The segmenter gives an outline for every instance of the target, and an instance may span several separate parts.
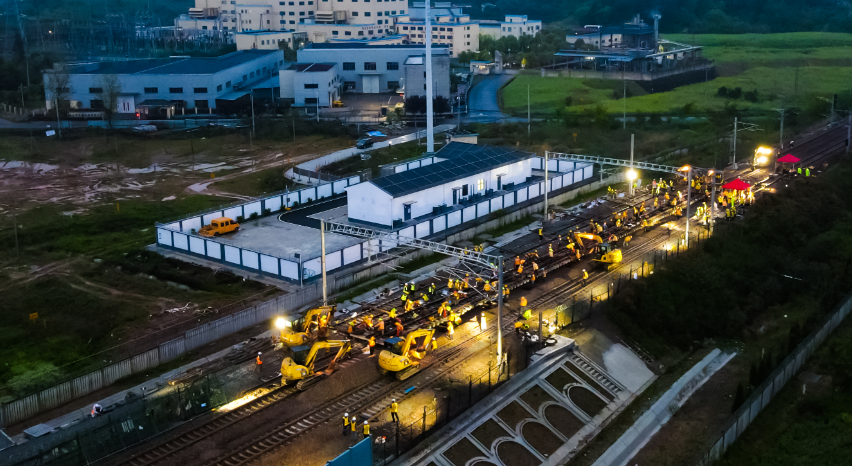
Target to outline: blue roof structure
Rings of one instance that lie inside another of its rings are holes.
[[[366,42],[354,42],[352,43],[311,43],[305,46],[302,50],[309,49],[343,49],[366,48],[382,48],[405,49],[416,49],[425,50],[425,45],[407,44],[373,44]],[[448,44],[432,44],[433,49],[449,48]],[[384,37],[379,39],[385,39]]]
[[[165,75],[188,74],[199,75],[214,74],[273,53],[280,53],[276,50],[245,50],[233,52],[219,57],[174,57],[159,59],[147,59],[107,62],[91,63],[67,67],[67,74],[109,74],[126,75],[130,74],[143,75]]]
[[[394,197],[399,197],[461,179],[499,167],[512,164],[531,158],[532,154],[516,151],[511,151],[497,147],[451,142],[436,153],[436,157],[446,159],[429,165],[371,180],[374,185]]]

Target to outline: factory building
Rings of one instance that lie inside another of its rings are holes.
[[[59,106],[74,109],[88,108],[97,109],[104,107],[104,95],[107,77],[116,76],[120,90],[116,111],[120,113],[140,113],[137,109],[155,107],[173,109],[179,115],[182,109],[196,109],[207,111],[217,108],[217,101],[226,100],[231,101],[243,96],[248,91],[238,92],[251,85],[270,79],[283,64],[283,52],[279,50],[243,50],[217,57],[184,57],[98,62],[57,66],[43,74],[47,109],[53,109],[57,89],[51,89],[55,83],[61,83],[63,88],[58,90],[63,101]]]
[[[281,98],[290,100],[294,106],[303,107],[330,107],[334,101],[339,99],[342,83],[339,73],[339,67],[334,63],[297,63],[279,72]]]

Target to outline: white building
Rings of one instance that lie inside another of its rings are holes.
[[[292,100],[294,106],[303,107],[317,106],[322,107],[331,107],[333,101],[339,99],[342,83],[339,73],[339,66],[334,63],[296,63],[286,69],[282,69],[279,74],[281,98]]]
[[[292,49],[298,49],[299,44],[305,43],[307,37],[306,33],[292,30],[284,30],[280,31],[247,31],[236,33],[235,37],[236,39],[237,50],[279,50],[279,43],[285,43]]]
[[[457,57],[459,53],[466,51],[478,51],[480,28],[478,21],[470,21],[470,16],[462,12],[462,7],[453,5],[449,3],[436,3],[434,8],[430,8],[430,18],[433,44],[448,46],[452,56]],[[396,33],[407,36],[407,44],[425,44],[424,32],[425,28],[425,4],[421,2],[415,2],[407,14],[394,17]]]
[[[271,78],[283,64],[283,52],[279,50],[244,50],[217,57],[148,59],[89,63],[70,65],[58,65],[56,69],[44,72],[46,108],[53,109],[55,89],[51,89],[51,74],[67,75],[68,86],[61,93],[69,108],[103,108],[103,97],[104,75],[116,75],[121,88],[120,96],[116,111],[120,113],[134,113],[147,102],[155,101],[160,105],[164,101],[171,102],[176,109],[216,109],[218,99],[226,97],[231,100],[245,95],[234,91]]]
[[[504,21],[497,21],[483,20],[479,21],[480,25],[480,32],[497,40],[503,37],[512,36],[519,38],[525,35],[529,35],[534,36],[541,31],[542,25],[542,20],[529,20],[526,15],[506,15]]]
[[[322,44],[312,43],[299,50],[297,56],[300,63],[337,63],[343,83],[343,91],[359,93],[372,93],[395,92],[403,87],[407,95],[423,95],[423,77],[424,69],[422,57],[425,51],[425,46],[415,45],[375,45],[367,43],[336,43]],[[433,47],[433,77],[437,84],[435,96],[449,97],[449,49],[445,47]],[[406,74],[414,71],[419,75],[412,88],[407,85]],[[413,61],[406,65],[410,57],[420,57],[420,62]]]
[[[428,164],[351,186],[347,190],[348,218],[353,221],[393,228],[395,221],[406,221],[434,213],[435,207],[452,207],[467,201],[485,197],[495,193],[499,195],[505,185],[522,183],[532,176],[531,160],[536,156],[531,154],[495,148],[453,142],[438,151]]]

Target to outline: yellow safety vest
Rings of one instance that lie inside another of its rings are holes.
[[[391,406],[391,412],[396,413],[398,412],[398,405],[395,401]]]
[[[369,424],[364,424],[363,427],[363,433],[366,437],[366,435],[370,435],[370,428]]]

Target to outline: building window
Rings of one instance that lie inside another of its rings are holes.
[[[318,89],[318,84],[314,83],[314,84],[305,83],[304,86],[305,89]]]
[[[406,31],[408,30],[408,27],[406,26],[405,25],[402,29]]]
[[[354,81],[346,81],[343,83],[344,89],[342,90],[354,90],[356,87],[356,82]]]
[[[154,94],[158,93],[158,88],[156,87],[145,87],[144,89],[144,93],[149,94]]]
[[[89,88],[89,93],[94,94],[98,94],[103,93],[103,89],[99,87],[94,87],[96,88]]]
[[[363,36],[364,34],[364,32],[362,31],[358,31],[358,35],[357,33],[358,36]]]
[[[365,16],[368,17],[372,16],[371,15],[371,12],[365,12]]]
[[[221,85],[217,85],[217,92],[221,92],[223,88],[224,87],[220,84]]]
[[[205,109],[209,108],[209,105],[208,100],[195,100],[195,107],[198,108]]]
[[[387,87],[392,91],[396,91],[400,87],[398,81],[388,81],[387,83]]]
[[[351,32],[349,31],[345,31],[344,35],[347,36],[351,36]],[[354,62],[353,64],[353,70],[354,68]],[[344,70],[346,69],[345,67]]]
[[[365,62],[364,65],[364,69],[365,71],[370,70],[376,70],[377,68],[376,63],[374,62]]]
[[[231,81],[227,81],[225,85],[227,87],[225,88],[230,88],[231,86]]]
[[[480,191],[485,189],[485,183],[484,179],[481,179],[477,181],[477,190],[481,190]]]
[[[387,62],[387,70],[398,70],[399,68],[399,63],[397,62]]]
[[[288,13],[290,16],[295,16],[295,12],[291,11]]]
[[[169,88],[169,92],[172,94],[178,94],[183,93],[183,88],[179,87],[174,87],[176,88]]]
[[[299,12],[300,17],[301,16],[305,16],[305,12],[304,11],[300,11],[302,12]]]
[[[462,186],[462,196],[467,196],[469,193],[469,185],[466,184]]]
[[[352,14],[353,18],[354,17],[358,16],[358,12],[357,11],[353,11]]]
[[[309,98],[305,98],[305,104],[311,104],[315,105],[318,103],[318,99],[315,97],[311,97]]]
[[[445,28],[444,27],[440,27],[439,30],[440,31],[445,31]]]
[[[355,70],[355,63],[353,62],[344,62],[343,65],[343,70]],[[350,34],[347,30],[346,35],[350,35]]]
[[[90,108],[95,109],[100,109],[104,108],[104,105],[103,100],[91,100],[90,103]]]
[[[206,87],[202,88],[194,88],[194,93],[197,94],[203,94],[208,92]]]
[[[332,35],[336,36],[338,35],[338,31],[332,31]]]

